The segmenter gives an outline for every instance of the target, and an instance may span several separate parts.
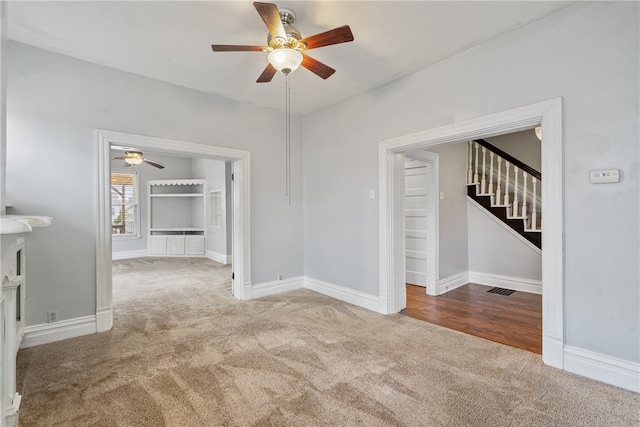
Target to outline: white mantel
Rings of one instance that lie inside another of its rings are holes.
[[[0,280],[2,284],[0,288],[0,323],[3,327],[0,332],[0,427],[12,427],[18,425],[18,412],[21,398],[16,389],[16,356],[24,332],[25,298],[27,284],[25,272],[26,262],[26,255],[25,234],[32,232],[34,228],[47,227],[53,223],[53,219],[46,216],[8,215],[0,215]]]
[[[19,234],[27,233],[31,232],[34,228],[47,227],[53,223],[53,218],[46,216],[9,215],[0,215],[0,235]]]

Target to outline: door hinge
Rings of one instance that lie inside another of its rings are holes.
[[[235,276],[233,272],[232,273],[232,277],[231,277],[233,281],[235,278]]]
[[[234,175],[232,172],[231,176],[231,180],[234,181]]]

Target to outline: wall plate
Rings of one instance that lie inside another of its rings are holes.
[[[589,177],[591,184],[614,183],[618,183],[620,180],[620,173],[619,169],[608,169],[604,170],[594,170],[590,171]]]

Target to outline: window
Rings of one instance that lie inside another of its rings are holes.
[[[137,171],[128,172],[111,172],[111,211],[112,237],[140,237],[139,228],[138,189],[138,175]]]
[[[209,224],[213,227],[222,227],[222,194],[220,189],[216,190],[210,191],[210,220]]]

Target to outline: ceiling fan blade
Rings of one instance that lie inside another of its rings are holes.
[[[258,46],[235,45],[217,45],[215,44],[211,46],[214,52],[220,52],[243,51],[262,51],[264,47]]]
[[[270,82],[273,78],[277,71],[271,64],[268,64],[267,66],[259,77],[256,82],[259,83],[263,83]]]
[[[320,77],[326,79],[336,72],[336,70],[308,56],[303,53],[303,60],[301,65],[314,73]]]
[[[162,169],[164,168],[164,165],[156,161],[148,159],[145,158],[143,161],[148,164],[157,168]]]
[[[312,49],[320,47],[354,41],[354,37],[349,26],[345,25],[331,30],[308,37],[300,41],[306,43],[308,49]]]
[[[123,160],[127,158],[127,156],[118,156],[120,157],[116,157],[111,160]]]
[[[274,37],[279,37],[286,40],[287,36],[277,7],[278,6],[272,3],[268,3],[254,2],[253,4],[259,14],[268,28],[270,34]]]

